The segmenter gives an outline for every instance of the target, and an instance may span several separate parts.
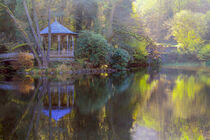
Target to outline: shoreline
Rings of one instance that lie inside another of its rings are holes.
[[[127,71],[129,70],[124,70],[108,69],[102,69],[97,68],[93,69],[82,69],[74,70],[66,71],[62,71],[58,72],[54,71],[40,70],[36,72],[35,71],[25,72],[20,72],[21,74],[34,76],[37,75],[61,75],[65,74],[74,75],[78,75],[83,74],[87,75],[96,74],[109,73],[113,73],[123,71]]]

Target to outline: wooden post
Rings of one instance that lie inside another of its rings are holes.
[[[69,42],[69,36],[67,34],[67,56],[69,53],[69,44],[68,46]]]
[[[74,37],[72,35],[72,55],[74,58]]]
[[[58,35],[58,55],[60,55],[60,45],[61,37],[62,36]]]

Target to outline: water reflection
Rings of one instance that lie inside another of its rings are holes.
[[[144,140],[193,139],[209,139],[210,113],[209,109],[210,101],[210,73],[177,70],[163,69],[159,72],[148,73],[144,72],[126,73],[117,73],[106,76],[101,75],[74,77],[60,76],[56,78],[43,77],[37,78],[27,77],[22,80],[16,78],[11,81],[0,82],[0,107],[1,111],[0,116],[0,139],[44,139],[101,140]]]

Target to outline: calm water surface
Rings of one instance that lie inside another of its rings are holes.
[[[105,74],[90,76],[71,77],[67,75],[52,77],[41,77],[33,78],[29,76],[24,77],[16,76],[0,82],[0,139],[4,140],[13,139],[17,140],[32,139],[36,140],[38,139],[45,140],[49,139],[72,140],[206,140],[210,139],[210,73],[199,71],[193,71],[166,69],[161,69],[160,72],[155,71],[149,72],[142,71],[138,72],[122,73],[116,73],[109,75]]]

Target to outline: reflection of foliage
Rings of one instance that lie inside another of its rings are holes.
[[[190,128],[186,126],[183,127],[185,128],[181,128],[182,135],[181,136],[181,140],[204,140],[204,136],[199,131],[197,128],[193,128],[193,126],[190,127],[192,128]]]
[[[20,92],[26,94],[30,92],[30,91],[34,89],[34,84],[33,86],[34,82],[34,79],[32,77],[28,76],[27,76],[22,79],[15,79],[18,80],[17,85],[19,89]]]
[[[197,79],[193,76],[187,77],[179,76],[176,81],[176,86],[173,91],[172,100],[174,104],[174,112],[177,117],[186,118],[193,115],[205,113],[206,109],[205,111],[206,105],[201,102],[205,100],[205,97],[202,95],[201,90],[204,88],[202,83],[196,80]],[[201,95],[198,96],[198,94],[201,94]],[[193,105],[193,109],[192,107]]]
[[[87,113],[95,111],[101,109],[112,95],[113,93],[110,83],[109,79],[108,78],[102,79],[95,78],[91,78],[89,79],[82,79],[76,82],[75,84],[77,96],[76,97],[76,103],[78,106],[81,113]]]
[[[147,74],[146,74],[143,76],[142,77],[139,81],[139,85],[140,93],[144,95],[148,94],[147,93],[152,91],[157,84],[157,81],[155,80],[150,83],[148,83],[148,81],[150,76]]]
[[[138,100],[136,107],[133,112],[133,118],[138,125],[147,127],[148,128],[152,128],[161,133],[161,138],[185,140],[199,140],[197,139],[204,140],[205,138],[206,130],[208,131],[209,120],[208,117],[209,111],[208,109],[209,95],[207,94],[209,90],[209,77],[208,73],[200,73],[197,75],[185,75],[183,74],[176,77],[168,75],[161,75],[160,79],[157,83],[155,90],[151,90],[148,82],[149,78],[149,75],[140,76],[136,79],[137,73],[135,76],[133,83],[138,83],[142,89],[136,89],[137,85],[133,85],[132,92],[134,96],[132,102],[136,99]],[[141,99],[134,93],[140,93],[141,90]],[[154,83],[155,79],[151,84]],[[173,85],[175,81],[175,86]],[[176,78],[174,82],[174,78]]]
[[[75,85],[76,89],[77,96],[76,97],[76,103],[78,106],[82,114],[83,113],[87,113],[95,111],[101,109],[113,95],[115,93],[122,93],[126,91],[130,86],[131,85],[133,76],[132,75],[128,76],[127,75],[125,76],[113,74],[116,75],[111,78],[107,77],[102,79],[100,77],[100,79],[96,77],[90,78],[80,79],[82,80],[77,81]]]
[[[173,100],[178,99],[183,99],[185,97],[190,97],[188,98],[193,99],[195,98],[195,94],[199,92],[201,89],[202,88],[201,85],[198,85],[195,80],[195,77],[192,76],[186,79],[181,76],[179,76],[176,81],[176,86],[173,91]]]
[[[127,74],[124,70],[123,72],[120,72],[112,74],[112,78],[111,78],[113,86],[114,86],[116,93],[122,93],[128,89],[131,85],[132,84],[133,76],[132,74],[128,75]]]

